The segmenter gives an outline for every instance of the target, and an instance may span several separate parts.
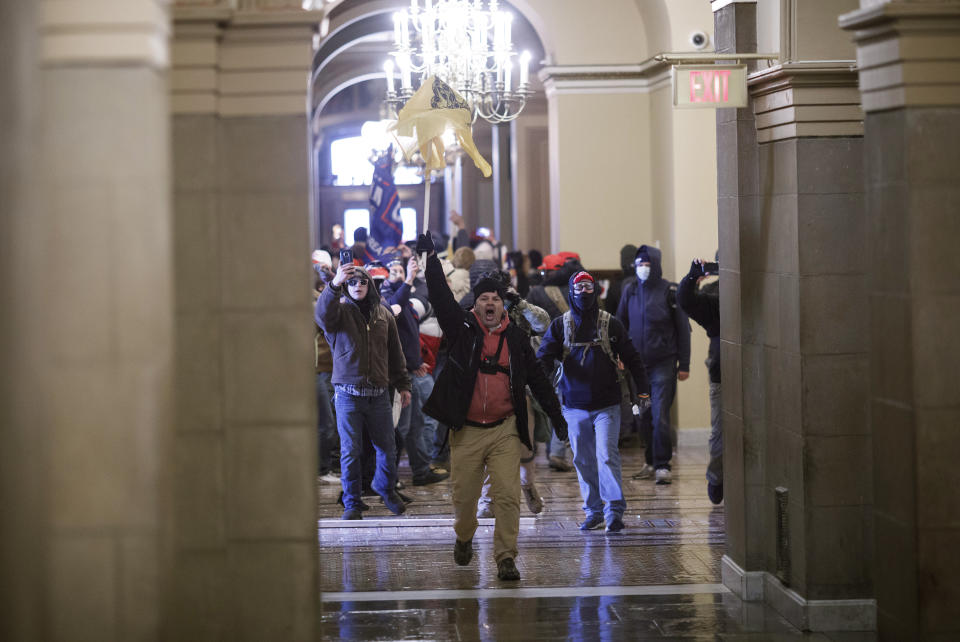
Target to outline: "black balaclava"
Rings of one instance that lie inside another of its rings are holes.
[[[634,263],[637,251],[637,246],[630,244],[626,244],[621,248],[620,255],[620,263],[624,276],[631,276],[634,272]]]
[[[580,271],[570,277],[569,282],[569,290],[570,306],[576,322],[579,324],[583,318],[594,319],[598,308],[598,285],[592,275],[585,271]],[[574,284],[585,280],[594,283],[594,291],[590,293],[574,293]]]

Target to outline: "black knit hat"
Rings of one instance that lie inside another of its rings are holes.
[[[495,292],[501,299],[505,298],[506,292],[506,288],[500,280],[489,276],[484,276],[475,284],[472,290],[475,299],[477,299],[483,294],[489,292]]]

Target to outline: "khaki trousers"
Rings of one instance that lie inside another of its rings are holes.
[[[479,428],[466,426],[450,434],[451,456],[451,479],[453,488],[454,528],[458,540],[465,542],[472,539],[478,526],[476,515],[477,506],[485,476],[489,474],[493,499],[493,510],[495,518],[494,541],[494,555],[497,562],[507,557],[516,558],[519,527],[519,488],[520,484],[519,465],[522,447],[517,431],[515,415],[511,417],[495,428]]]

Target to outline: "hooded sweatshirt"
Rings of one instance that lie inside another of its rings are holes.
[[[468,421],[486,424],[501,420],[514,413],[509,374],[502,372],[489,374],[479,371],[470,404],[466,417]],[[492,329],[487,329],[484,335],[481,353],[483,357],[495,357],[499,346],[500,354],[497,363],[508,370],[510,365],[508,345],[505,340],[501,343],[501,337],[510,322],[509,315],[504,314],[500,324]],[[480,317],[474,312],[477,322],[483,327]]]
[[[349,297],[346,285],[340,287],[328,286],[321,294],[317,301],[314,314],[316,323],[324,332],[333,354],[333,368],[332,383],[381,388],[393,386],[399,390],[410,390],[411,384],[394,318],[390,310],[381,303],[380,295],[371,280],[365,298],[360,301],[355,301]],[[369,275],[361,268],[356,271],[369,279]]]
[[[626,328],[630,338],[642,357],[645,364],[651,367],[672,361],[678,364],[678,371],[689,372],[691,329],[686,315],[676,302],[676,286],[662,278],[661,251],[655,247],[643,245],[637,250],[637,257],[644,253],[650,258],[650,276],[644,281],[636,280],[627,284],[623,291],[616,315]]]
[[[381,287],[381,295],[390,306],[399,306],[400,312],[395,317],[400,340],[406,362],[406,367],[410,372],[419,369],[422,364],[419,333],[419,321],[411,304],[411,286],[403,281],[392,282],[387,279]]]
[[[599,326],[598,285],[590,295],[573,293],[574,273],[569,280],[570,310],[574,324],[573,343],[584,343],[595,342],[596,345],[571,347],[569,354],[563,359],[565,333],[563,316],[553,320],[536,354],[548,371],[552,371],[555,361],[562,361],[562,375],[558,386],[564,407],[588,410],[596,410],[620,404],[621,393],[616,366],[599,343]],[[647,392],[649,388],[645,367],[638,353],[631,342],[623,326],[615,317],[611,317],[608,330],[612,352],[627,366],[634,378],[638,392]]]

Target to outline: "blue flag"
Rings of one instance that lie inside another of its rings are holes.
[[[374,241],[372,245],[380,248],[395,247],[400,244],[402,236],[402,220],[400,214],[400,199],[393,175],[393,150],[392,145],[374,163],[374,172],[369,202],[374,208],[371,218],[370,238]]]

